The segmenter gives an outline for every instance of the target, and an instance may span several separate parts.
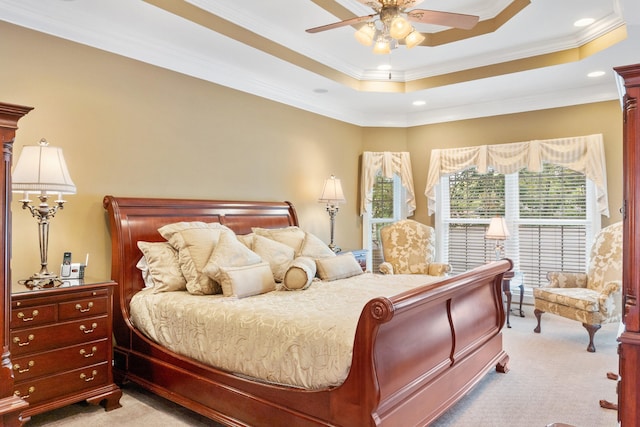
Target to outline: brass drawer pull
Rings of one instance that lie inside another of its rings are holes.
[[[32,313],[31,317],[25,317],[25,315],[23,312],[19,312],[16,316],[24,322],[32,321],[39,314],[38,310],[33,310]]]
[[[83,373],[80,374],[80,379],[82,379],[86,382],[92,381],[96,378],[97,372],[97,370],[93,370],[92,372],[92,376],[91,377],[87,377],[87,375]]]
[[[28,399],[32,393],[33,394],[35,392],[35,388],[34,386],[30,386],[28,390],[29,394],[22,396],[19,390],[14,391],[14,395],[23,399],[24,400]]]
[[[23,342],[22,343],[20,337],[15,337],[13,338],[13,342],[17,344],[17,345],[21,347],[29,345],[31,341],[35,338],[33,334],[29,334],[27,338],[27,341]]]
[[[86,334],[88,334],[94,332],[95,328],[97,328],[97,323],[92,323],[91,328],[92,329],[87,329],[85,325],[82,325],[78,328]]]
[[[87,353],[85,349],[81,349],[79,353],[86,358],[93,357],[97,351],[97,347],[95,346],[94,345],[91,349],[91,353]]]
[[[87,306],[88,307],[83,309],[81,304],[76,304],[75,307],[78,311],[82,313],[90,311],[90,310],[93,306],[94,305],[93,302],[89,302],[87,305]]]
[[[24,373],[29,371],[31,367],[33,367],[35,364],[36,363],[32,360],[31,359],[28,363],[28,367],[26,368],[21,368],[19,364],[14,364],[13,366],[13,370],[18,372],[19,373]]]

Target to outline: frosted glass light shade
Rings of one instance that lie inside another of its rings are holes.
[[[407,20],[400,16],[397,16],[392,20],[389,31],[389,35],[395,39],[398,40],[405,38],[407,35],[413,31],[413,27],[411,25]]]
[[[425,39],[425,37],[419,32],[415,30],[414,30],[406,36],[405,40],[405,44],[407,48],[412,48],[422,43]]]
[[[361,27],[354,35],[357,41],[362,44],[366,46],[372,45],[374,39],[375,33],[375,28],[372,24],[368,24]]]
[[[12,191],[17,192],[31,193],[60,194],[76,194],[76,187],[71,178],[61,148],[49,146],[46,140],[42,139],[37,146],[24,146],[14,168],[12,176]]]

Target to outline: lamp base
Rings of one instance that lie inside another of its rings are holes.
[[[37,273],[25,280],[19,280],[18,283],[25,286],[30,289],[52,288],[60,286],[63,282],[59,279],[57,275],[50,273],[45,274]]]

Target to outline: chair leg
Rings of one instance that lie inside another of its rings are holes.
[[[601,328],[601,324],[596,324],[592,325],[583,323],[583,325],[586,329],[588,331],[589,337],[589,343],[587,349],[588,352],[596,352],[595,347],[593,342],[595,333]]]
[[[541,331],[540,323],[541,321],[541,316],[544,312],[536,308],[535,310],[534,308],[534,313],[536,317],[537,321],[537,325],[534,330],[535,333],[540,333]]]

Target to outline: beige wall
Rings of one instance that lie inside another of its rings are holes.
[[[341,206],[336,223],[336,242],[345,249],[361,246],[361,222],[358,213],[358,182],[361,151],[411,151],[418,204],[416,218],[430,224],[424,192],[430,150],[435,147],[465,146],[598,133],[605,135],[611,209],[615,218],[621,197],[621,125],[619,104],[614,102],[403,129],[361,128],[128,59],[0,22],[0,37],[12,43],[0,43],[0,56],[5,59],[0,70],[0,101],[36,107],[20,121],[14,152],[17,157],[23,145],[33,145],[42,137],[62,148],[79,193],[67,197],[68,203],[52,222],[49,252],[50,270],[57,271],[64,251],[73,251],[75,261],[83,261],[86,253],[91,254],[87,276],[106,278],[110,276],[110,239],[101,202],[104,195],[212,198],[220,199],[289,200],[295,204],[302,227],[329,241],[329,216],[317,201],[324,179],[333,173],[342,180],[348,204]],[[12,268],[14,282],[39,270],[37,227],[34,219],[13,201],[13,253]]]

